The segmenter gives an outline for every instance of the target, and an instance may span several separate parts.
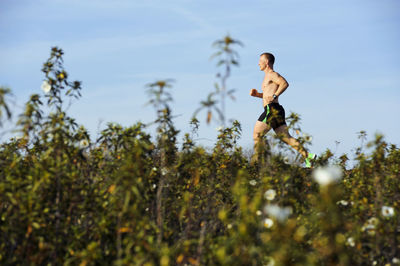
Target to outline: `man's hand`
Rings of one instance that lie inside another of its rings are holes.
[[[254,88],[250,90],[250,96],[257,97],[258,97],[258,93],[256,89],[255,90]]]

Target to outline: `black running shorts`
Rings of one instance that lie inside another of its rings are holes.
[[[286,125],[285,118],[285,111],[283,107],[283,106],[278,103],[270,103],[264,107],[264,112],[262,113],[258,119],[258,121],[265,123],[275,129],[283,125]]]

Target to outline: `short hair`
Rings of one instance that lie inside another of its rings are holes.
[[[275,58],[273,54],[269,53],[263,53],[259,56],[265,56],[268,60],[271,65],[273,65],[275,61]]]

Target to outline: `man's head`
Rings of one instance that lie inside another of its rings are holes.
[[[262,71],[264,71],[267,67],[268,65],[271,68],[273,68],[273,65],[275,61],[275,58],[273,54],[269,53],[262,53],[260,56],[259,64],[261,72]]]

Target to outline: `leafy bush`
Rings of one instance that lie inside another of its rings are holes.
[[[195,143],[193,136],[197,133],[199,122],[195,118],[191,121],[192,131],[185,134],[182,147],[177,146],[177,130],[174,126],[170,106],[171,96],[168,91],[171,81],[158,81],[147,86],[157,114],[157,135],[154,142],[146,131],[146,125],[138,123],[129,127],[109,123],[98,139],[92,142],[86,129],[65,112],[65,101],[80,97],[81,84],[77,81],[70,82],[62,64],[62,51],[55,47],[43,68],[46,78],[43,88],[47,92],[44,96],[32,95],[18,122],[21,135],[4,142],[0,145],[0,261],[2,265],[26,264],[41,265],[79,264],[84,265],[105,264],[164,265],[353,265],[399,263],[400,243],[399,205],[400,199],[400,151],[395,145],[387,144],[382,136],[376,136],[375,140],[359,148],[356,153],[356,164],[350,169],[346,168],[347,154],[336,159],[329,150],[320,155],[315,171],[304,169],[295,162],[290,163],[265,142],[259,165],[251,165],[237,142],[241,135],[241,124],[236,120],[228,127],[221,128],[215,146],[209,150]],[[7,89],[1,89],[0,106],[11,116],[3,96],[12,92]],[[292,114],[290,127],[299,132],[298,117]],[[269,136],[268,143],[275,143]]]

